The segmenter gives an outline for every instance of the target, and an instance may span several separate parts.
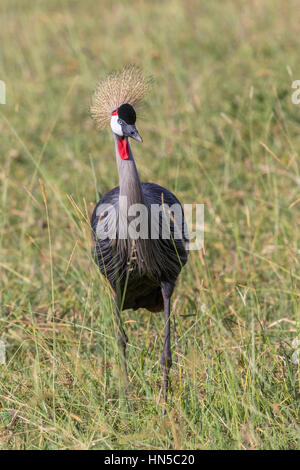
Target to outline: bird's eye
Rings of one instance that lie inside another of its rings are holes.
[[[118,119],[117,123],[118,121],[118,124],[122,125],[122,120],[120,119]]]

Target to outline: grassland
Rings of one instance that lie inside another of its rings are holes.
[[[300,152],[300,107],[291,103],[291,82],[300,78],[298,4],[297,0],[251,1],[103,1],[32,1],[0,0],[0,79],[7,83],[7,105],[0,105],[0,259],[1,279],[0,302],[0,339],[6,343],[7,362],[0,366],[0,449],[19,449],[294,449],[299,448],[299,366],[292,363],[292,342],[299,334]],[[113,334],[111,292],[90,259],[90,232],[86,220],[99,196],[118,184],[110,132],[97,133],[87,111],[98,77],[127,63],[136,63],[156,80],[137,124],[145,144],[132,146],[142,181],[155,181],[174,191],[183,202],[205,203],[205,251],[192,252],[173,297],[173,310],[177,323],[177,335],[173,342],[172,392],[166,416],[162,418],[161,377],[159,364],[163,326],[163,316],[142,311],[123,312],[129,339],[128,355],[131,386],[129,399],[124,402],[120,388],[120,374]]]

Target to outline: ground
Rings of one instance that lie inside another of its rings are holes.
[[[292,103],[292,82],[300,78],[298,0],[250,1],[119,1],[65,0],[41,1],[1,0],[1,30],[0,79],[6,82],[6,105],[0,105],[0,248],[1,288],[0,339],[6,346],[6,364],[0,364],[0,448],[11,449],[299,449],[299,367],[293,346],[299,334],[299,230],[300,212],[299,135],[300,107]],[[124,400],[112,321],[113,296],[106,282],[101,278],[90,257],[90,230],[87,221],[98,198],[118,183],[110,131],[97,132],[89,114],[90,98],[99,77],[128,63],[135,63],[154,79],[151,91],[136,123],[145,143],[132,146],[142,181],[153,181],[172,190],[182,202],[205,204],[205,249],[191,252],[173,297],[172,313],[177,323],[177,334],[172,333],[173,365],[171,376],[171,395],[166,415],[162,416],[160,356],[162,347],[163,315],[140,310],[123,312],[129,342],[128,353],[130,384],[129,400]]]

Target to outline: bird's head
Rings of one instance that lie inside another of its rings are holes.
[[[92,116],[96,123],[98,129],[102,130],[110,123],[111,129],[117,142],[118,153],[121,159],[128,160],[132,159],[128,142],[129,137],[142,143],[142,139],[135,126],[136,118],[136,113],[133,106],[138,106],[144,97],[150,86],[151,81],[150,78],[145,78],[141,70],[133,64],[125,67],[120,71],[111,73],[99,81],[97,88],[93,96],[90,110]]]
[[[114,134],[118,135],[120,137],[130,137],[137,141],[142,142],[142,138],[139,133],[135,125],[136,119],[136,113],[133,107],[129,104],[125,103],[118,108],[112,112],[111,120],[110,122],[111,128]]]

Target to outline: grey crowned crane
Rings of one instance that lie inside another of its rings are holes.
[[[100,131],[110,124],[115,146],[115,152],[120,184],[103,196],[95,207],[91,220],[94,244],[93,254],[102,274],[108,279],[115,294],[115,332],[121,355],[122,366],[127,386],[128,380],[126,361],[126,345],[128,339],[122,325],[121,310],[144,308],[152,312],[164,311],[164,342],[161,360],[163,371],[163,394],[166,401],[168,390],[168,371],[172,364],[170,337],[170,302],[177,278],[187,259],[187,238],[182,206],[174,194],[165,188],[154,183],[140,181],[138,173],[129,142],[129,137],[139,142],[143,141],[135,125],[136,117],[134,106],[138,104],[144,96],[149,86],[149,81],[145,79],[140,69],[131,66],[108,76],[99,82],[92,101],[91,113]],[[134,218],[134,212],[130,209],[138,207],[139,217]]]

